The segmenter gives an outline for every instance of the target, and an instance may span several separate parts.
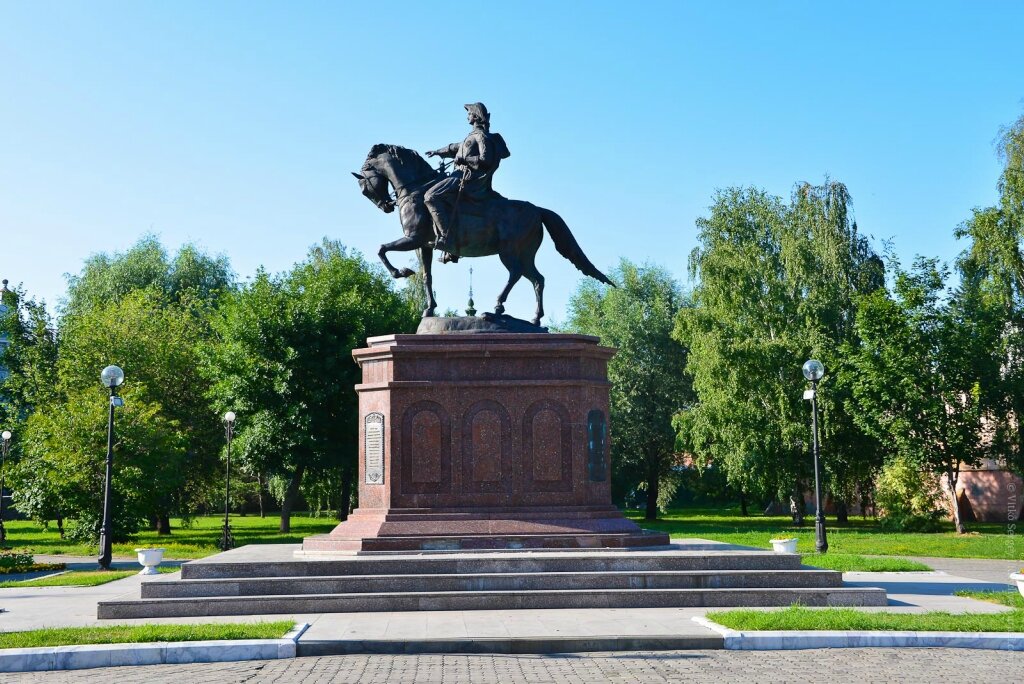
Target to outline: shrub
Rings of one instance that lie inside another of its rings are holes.
[[[905,458],[895,457],[885,464],[876,482],[875,501],[881,515],[881,528],[893,531],[916,531],[920,532],[937,531],[945,514],[939,503],[942,499],[936,479],[927,473],[921,471],[917,464]]]

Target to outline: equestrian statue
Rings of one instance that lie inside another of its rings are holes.
[[[507,199],[492,189],[492,179],[502,160],[511,155],[502,135],[490,132],[490,115],[482,102],[464,105],[472,130],[462,143],[454,143],[425,154],[442,158],[440,169],[435,169],[414,150],[394,145],[378,144],[372,147],[359,173],[354,173],[363,194],[386,214],[398,207],[404,237],[381,246],[377,255],[394,278],[410,277],[414,272],[408,268],[397,269],[388,261],[387,252],[417,250],[421,265],[427,304],[422,316],[433,317],[437,306],[433,292],[431,269],[434,248],[442,252],[441,263],[454,262],[461,257],[499,256],[509,275],[507,283],[497,298],[494,314],[504,315],[504,303],[518,279],[525,277],[533,284],[536,297],[536,309],[532,324],[539,327],[542,316],[544,279],[533,262],[546,228],[558,252],[583,273],[609,285],[615,286],[585,255],[559,214],[524,201]],[[455,161],[450,174],[445,158]]]

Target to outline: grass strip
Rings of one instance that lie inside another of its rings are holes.
[[[0,566],[0,575],[9,574],[19,574],[43,571],[57,571],[62,570],[67,566],[63,563],[31,563],[31,564],[12,566]]]
[[[900,558],[886,557],[868,557],[855,554],[834,553],[818,554],[803,554],[802,560],[803,564],[820,568],[846,572],[854,571],[871,572],[899,572],[930,571],[931,567],[919,562]]]
[[[252,623],[130,625],[120,625],[105,627],[58,628],[16,632],[0,633],[0,648],[21,648],[95,644],[168,642],[252,639],[275,639],[283,637],[294,625],[294,621],[275,621]]]
[[[59,586],[96,586],[138,574],[136,570],[117,570],[109,571],[94,570],[90,571],[72,571],[52,576],[19,581],[6,581],[0,582],[0,588],[50,587]],[[158,572],[165,573],[177,572],[179,568],[175,567],[160,567]]]
[[[1024,597],[1017,591],[986,591],[964,590],[957,590],[955,595],[1004,605],[1019,609],[1024,610]]]
[[[994,614],[953,614],[945,612],[932,612],[916,614],[881,612],[868,612],[847,608],[834,608],[814,609],[798,606],[792,606],[786,609],[775,611],[735,610],[707,613],[707,619],[729,628],[742,631],[811,630],[860,631],[933,631],[964,632],[1024,632],[1024,609]]]

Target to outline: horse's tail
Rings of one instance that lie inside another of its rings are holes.
[[[550,210],[538,207],[544,225],[553,240],[556,250],[579,270],[585,274],[613,287],[616,287],[614,283],[592,264],[579,245],[564,220],[556,213]]]

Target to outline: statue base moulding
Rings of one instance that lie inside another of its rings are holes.
[[[355,387],[359,397],[359,507],[330,533],[304,539],[303,553],[540,548],[608,548],[660,546],[670,543],[667,534],[644,531],[621,514],[611,501],[610,484],[607,364],[615,350],[598,345],[599,339],[579,334],[399,334],[368,339],[368,347],[352,352],[362,371],[362,383]]]

